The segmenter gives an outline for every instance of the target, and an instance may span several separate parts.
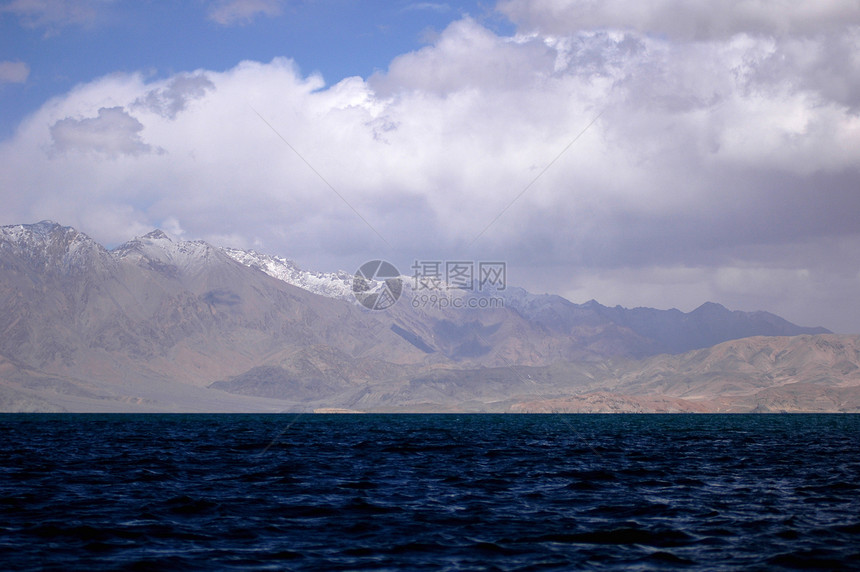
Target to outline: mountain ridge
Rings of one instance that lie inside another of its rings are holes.
[[[382,313],[365,310],[351,295],[351,277],[346,273],[316,273],[302,270],[285,258],[213,246],[202,241],[182,241],[158,229],[108,250],[75,229],[48,221],[0,228],[0,409],[128,410],[274,410],[337,407],[372,410],[404,408],[498,410],[543,397],[581,391],[579,381],[595,390],[606,385],[612,362],[636,363],[643,369],[662,352],[678,354],[692,349],[678,344],[678,335],[687,339],[687,345],[771,333],[822,335],[823,329],[799,327],[769,313],[735,312],[709,302],[692,311],[610,308],[591,301],[579,305],[554,295],[534,295],[513,286],[486,295],[500,296],[506,304],[497,308],[463,309],[416,305],[420,293],[405,284],[401,301]],[[530,368],[540,379],[540,387],[518,375],[519,368]],[[853,383],[853,357],[846,362],[844,377]],[[625,392],[643,401],[646,397],[624,386]],[[449,295],[469,297],[459,289]]]

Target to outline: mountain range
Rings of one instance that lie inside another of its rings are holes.
[[[795,325],[771,313],[732,311],[710,301],[692,311],[607,307],[592,300],[580,305],[554,295],[536,295],[505,284],[482,292],[446,288],[428,296],[410,276],[397,279],[400,299],[385,310],[369,310],[352,293],[358,277],[347,272],[323,273],[302,270],[286,258],[172,238],[159,229],[109,250],[74,228],[45,222],[0,227],[0,410],[9,411],[702,411],[859,411],[860,403],[860,338]],[[372,292],[385,290],[387,281],[369,279],[360,283]]]

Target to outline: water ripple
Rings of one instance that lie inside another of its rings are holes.
[[[638,569],[846,569],[860,566],[860,416],[846,415],[570,415],[346,415],[290,417],[269,415],[2,415],[0,461],[0,565],[9,570],[74,569],[99,570],[244,570],[293,569],[344,570],[531,570],[579,568]]]

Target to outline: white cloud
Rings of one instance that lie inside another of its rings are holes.
[[[451,10],[451,6],[447,3],[427,2],[414,2],[405,6],[401,11],[429,11],[443,13],[447,12]]]
[[[180,223],[175,217],[169,217],[162,221],[159,227],[169,235],[174,238],[181,240],[184,236],[185,232]]]
[[[18,61],[0,61],[0,84],[5,83],[26,83],[30,70],[28,65],[26,63]]]
[[[209,18],[220,24],[224,25],[247,24],[259,15],[271,17],[280,15],[282,11],[282,0],[216,0],[210,4],[209,13]]]
[[[95,24],[99,19],[105,8],[114,2],[114,0],[13,0],[0,7],[0,13],[8,13],[16,15],[24,27],[35,29],[45,29],[48,34],[56,33],[59,28],[72,25],[81,26],[89,26]]]
[[[229,71],[203,70],[147,83],[140,74],[116,74],[87,83],[45,105],[22,124],[14,138],[0,145],[0,188],[17,190],[3,200],[2,224],[49,218],[77,226],[102,241],[117,244],[147,225],[181,229],[187,237],[223,241],[296,258],[305,266],[324,270],[353,269],[368,259],[384,257],[406,270],[413,260],[505,260],[510,283],[613,304],[694,307],[708,299],[741,309],[766,309],[807,324],[860,332],[860,303],[854,301],[860,246],[856,222],[860,209],[860,116],[857,111],[857,29],[828,22],[817,35],[790,19],[780,37],[754,33],[750,23],[693,43],[631,29],[578,29],[568,32],[523,29],[513,37],[501,37],[467,17],[447,27],[430,46],[394,59],[388,71],[366,79],[355,77],[327,87],[319,76],[301,77],[292,61],[244,62]],[[391,244],[383,243],[350,206]],[[524,190],[512,207],[492,222]]]
[[[518,43],[497,36],[468,17],[454,23],[430,46],[416,52],[400,56],[392,62],[387,73],[377,75],[371,82],[375,90],[385,94],[400,91],[418,91],[433,93],[462,92],[471,88],[483,90],[522,89],[531,82],[550,71],[555,57],[550,49],[537,42]]]

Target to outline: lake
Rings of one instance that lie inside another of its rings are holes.
[[[0,414],[0,564],[4,569],[163,570],[523,570],[585,568],[618,569],[840,569],[860,567],[860,415],[494,415],[132,414]]]

